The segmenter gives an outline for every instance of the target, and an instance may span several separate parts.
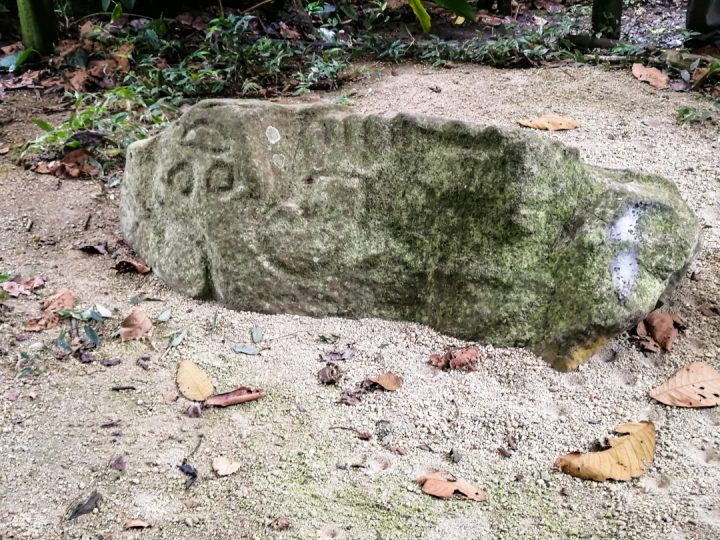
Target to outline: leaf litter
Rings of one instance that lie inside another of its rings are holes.
[[[211,465],[215,473],[219,476],[225,476],[232,475],[240,469],[240,463],[221,456],[213,459]]]
[[[644,320],[639,322],[636,328],[636,335],[640,342],[641,346],[645,351],[652,352],[668,351],[671,350],[678,336],[678,329],[685,327],[685,321],[678,315],[673,313],[656,310],[646,315]]]
[[[25,326],[25,330],[30,331],[40,331],[56,327],[60,322],[60,317],[56,312],[60,310],[71,309],[75,306],[75,294],[70,288],[61,288],[42,302],[42,313],[38,318],[30,320]]]
[[[711,366],[703,362],[693,362],[679,369],[672,378],[649,392],[650,397],[669,406],[694,408],[711,407],[720,405],[720,373]]]
[[[142,308],[134,307],[126,318],[121,323],[120,333],[121,341],[125,341],[138,339],[151,332],[153,328],[153,324],[151,320]]]
[[[213,394],[214,388],[212,383],[206,373],[196,364],[188,359],[180,362],[177,372],[176,381],[179,392],[186,398],[193,401],[204,401]]]
[[[446,351],[443,355],[435,354],[430,355],[428,362],[432,365],[444,370],[453,369],[463,369],[467,371],[477,371],[475,364],[479,356],[478,348],[472,347],[459,348],[452,348]]]
[[[656,442],[656,434],[655,425],[648,421],[633,423],[627,423],[617,427],[614,431],[623,436],[616,438],[609,439],[607,449],[586,453],[575,452],[558,457],[555,462],[554,466],[566,474],[586,480],[604,481],[610,479],[620,481],[625,481],[641,476],[651,464],[654,458]]]
[[[417,482],[421,487],[423,493],[440,498],[455,498],[463,500],[484,501],[487,499],[485,492],[481,489],[471,484],[457,479],[453,476],[445,472],[437,471],[421,475],[417,478]]]

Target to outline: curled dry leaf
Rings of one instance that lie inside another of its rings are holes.
[[[121,322],[120,336],[122,341],[126,341],[140,338],[152,330],[153,324],[151,320],[142,308],[134,307],[126,318]]]
[[[664,89],[668,87],[670,81],[669,76],[658,69],[653,67],[647,67],[635,62],[632,67],[632,73],[635,78],[643,82],[647,82],[653,87],[657,89]]]
[[[712,303],[705,303],[698,308],[701,314],[708,317],[720,316],[720,305]]]
[[[25,329],[28,331],[40,331],[52,328],[58,325],[60,321],[60,317],[55,313],[57,310],[72,309],[75,304],[75,293],[70,289],[66,288],[62,288],[44,300],[42,304],[42,312],[39,318],[33,319],[27,323]]]
[[[290,523],[288,519],[284,517],[278,517],[269,524],[270,529],[274,531],[282,531],[286,530],[290,528]]]
[[[417,481],[424,493],[437,497],[444,498],[451,498],[466,499],[478,501],[485,501],[487,497],[484,491],[466,482],[458,480],[448,474],[441,472],[434,472],[417,477]]]
[[[128,520],[124,523],[123,528],[125,530],[133,529],[148,528],[152,526],[150,523],[140,518],[133,518]]]
[[[215,472],[218,476],[227,476],[233,474],[238,471],[240,467],[240,463],[231,460],[225,457],[217,457],[212,460],[212,467]]]
[[[328,362],[325,367],[319,370],[318,377],[321,383],[329,385],[333,384],[337,384],[341,377],[342,373],[338,365],[332,362]]]
[[[114,267],[118,272],[123,273],[131,273],[146,274],[151,272],[151,268],[141,261],[136,259],[129,259],[122,259],[117,262]]]
[[[610,479],[621,481],[625,481],[641,476],[647,469],[655,456],[656,434],[654,423],[647,422],[627,423],[616,428],[615,432],[626,436],[608,440],[610,448],[603,450],[584,454],[575,452],[557,458],[554,465],[563,472],[572,476],[584,479],[602,481]]]
[[[186,360],[180,362],[176,377],[176,383],[181,394],[187,399],[195,401],[203,401],[212,395],[214,391],[214,387],[205,371],[192,361]]]
[[[479,352],[477,348],[473,347],[467,347],[460,349],[451,349],[442,355],[434,354],[429,357],[429,363],[444,370],[451,369],[463,369],[467,371],[476,371],[475,363],[479,356]]]
[[[403,380],[400,376],[392,372],[387,372],[380,375],[368,377],[367,380],[378,385],[387,391],[396,391],[402,386]]]
[[[205,401],[205,406],[213,406],[224,407],[260,399],[266,396],[266,392],[260,389],[252,389],[248,387],[241,387],[229,392],[213,395],[207,398]]]
[[[656,310],[648,314],[643,322],[648,336],[664,350],[669,351],[672,347],[678,335],[678,327],[684,326],[684,320],[679,316],[675,314]]]
[[[542,130],[554,131],[565,130],[572,130],[580,127],[579,123],[574,118],[570,117],[550,114],[549,114],[534,118],[519,120],[518,124],[524,127],[532,128]]]
[[[664,383],[650,391],[649,395],[656,400],[667,405],[681,407],[701,408],[720,405],[720,373],[711,366],[703,362],[693,362],[680,369],[674,376]]]

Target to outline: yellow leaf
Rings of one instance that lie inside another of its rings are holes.
[[[602,481],[609,479],[624,481],[641,476],[653,460],[655,451],[656,439],[655,425],[651,422],[625,423],[615,429],[616,433],[626,435],[609,440],[610,449],[584,454],[577,452],[558,457],[554,466],[565,473],[575,477],[591,480]]]
[[[459,26],[460,25],[464,24],[465,20],[465,18],[461,16],[457,16],[454,22],[454,24]]]
[[[671,406],[699,408],[720,405],[720,373],[708,364],[701,362],[694,362],[682,367],[670,380],[648,392],[651,397],[660,402]]]
[[[368,380],[379,385],[384,389],[388,391],[394,391],[398,389],[402,386],[403,381],[401,377],[394,373],[390,372],[385,373],[380,375],[369,377]]]
[[[176,378],[178,389],[185,398],[195,401],[203,401],[212,395],[214,391],[213,385],[205,372],[193,362],[188,360],[184,360],[179,365]]]
[[[565,130],[571,130],[580,127],[578,122],[571,117],[561,116],[552,114],[548,114],[538,117],[529,119],[525,119],[518,121],[518,124],[522,126],[536,129],[552,131]]]
[[[657,89],[664,89],[668,87],[669,83],[669,76],[658,69],[653,67],[646,67],[636,62],[632,67],[632,73],[634,77],[643,82],[648,82],[653,87]]]

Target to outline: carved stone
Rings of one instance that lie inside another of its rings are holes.
[[[575,151],[530,133],[402,114],[391,119],[353,114],[349,109],[318,105],[287,106],[255,101],[213,100],[199,103],[159,136],[130,145],[122,197],[122,226],[127,240],[167,284],[192,296],[215,299],[234,308],[271,313],[293,313],[317,316],[374,317],[422,322],[450,335],[497,344],[533,347],[561,369],[582,362],[608,336],[631,325],[677,282],[698,247],[701,229],[672,183],[657,177],[584,165]]]

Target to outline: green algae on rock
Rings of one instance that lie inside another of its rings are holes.
[[[582,363],[604,339],[636,322],[677,282],[699,246],[700,226],[672,183],[662,178],[584,165],[573,149],[528,133],[405,114],[389,118],[354,114],[348,109],[324,105],[283,105],[247,100],[207,100],[195,106],[159,136],[130,145],[122,191],[122,227],[127,240],[167,284],[194,297],[211,298],[238,309],[270,313],[291,313],[318,316],[371,317],[421,322],[449,335],[506,346],[528,346],[542,353],[558,369],[568,369]]]

